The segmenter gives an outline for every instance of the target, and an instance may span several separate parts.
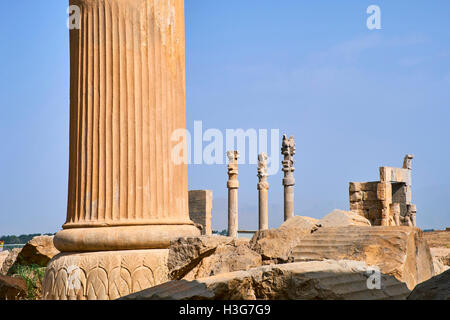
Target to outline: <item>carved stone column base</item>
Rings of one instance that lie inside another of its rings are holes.
[[[194,237],[200,235],[200,231],[193,225],[147,225],[143,226],[102,227],[98,228],[84,228],[66,229],[58,232],[54,239],[55,247],[62,252],[81,252],[104,251],[122,250],[163,249],[168,248],[171,240],[181,237]]]
[[[81,253],[62,253],[53,258],[48,265],[43,282],[43,300],[113,300],[167,282],[168,278],[167,258],[169,249],[155,249],[153,250],[139,250]]]

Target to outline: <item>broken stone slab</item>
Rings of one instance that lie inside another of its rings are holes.
[[[249,240],[242,240],[229,237],[219,236],[206,236],[187,238],[181,238],[171,241],[169,251],[168,261],[169,277],[171,279],[178,280],[184,278],[186,275],[197,267],[203,259],[213,254],[219,246],[224,246],[229,245],[234,247],[247,244]]]
[[[253,237],[249,245],[252,250],[260,254],[266,263],[282,263],[289,262],[290,251],[305,237],[309,235],[317,229],[317,220],[309,217],[294,217],[287,220],[280,228],[276,229],[258,231]]]
[[[0,275],[7,275],[10,269],[15,263],[19,254],[22,249],[20,248],[15,248],[10,251],[9,251],[8,255],[4,261],[2,267],[1,265]]]
[[[2,266],[4,262],[7,258],[9,254],[9,251],[1,251],[0,254],[0,271],[2,268]]]
[[[301,216],[294,216],[283,223],[281,227],[290,228],[295,228],[308,229],[312,230],[319,222],[319,220],[314,218]]]
[[[429,280],[418,285],[412,292],[408,298],[408,300],[450,300],[450,270],[449,270],[439,275],[434,277]]]
[[[348,211],[338,210],[334,210],[323,218],[318,222],[322,227],[334,227],[353,226],[351,225],[358,226],[371,226],[370,221],[354,212]]]
[[[383,274],[391,275],[406,283],[411,290],[418,284],[431,278],[435,274],[430,250],[423,237],[423,233],[420,229],[411,227],[380,227],[348,226],[333,228],[321,228],[316,232],[302,239],[301,243],[293,249],[291,259],[297,262],[305,261],[336,260],[348,260],[365,261],[368,265],[378,267]]]
[[[384,300],[389,299],[404,300],[410,292],[404,283],[389,275],[380,275],[380,286],[373,288],[370,283],[373,270],[363,262],[355,261],[335,261],[329,260],[266,266],[251,269],[247,271],[239,271],[193,281],[173,281],[122,298],[122,300]]]
[[[431,253],[433,260],[434,270],[434,274],[435,276],[440,274],[450,269],[450,248],[430,248]]]
[[[0,275],[0,300],[23,300],[27,298],[27,287],[25,279],[18,277],[12,277]]]
[[[18,263],[25,265],[37,265],[42,267],[46,267],[50,260],[60,252],[54,247],[53,241],[54,236],[37,236],[30,240],[22,249],[19,254],[17,258]]]
[[[252,250],[244,243],[239,244],[233,243],[223,245],[219,245],[214,252],[214,253],[202,259],[198,265],[183,278],[185,280],[193,280],[241,270],[248,270],[262,265],[262,259],[260,255]]]

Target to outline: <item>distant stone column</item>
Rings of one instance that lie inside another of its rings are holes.
[[[268,196],[269,184],[267,180],[267,161],[268,157],[266,153],[261,153],[258,158],[258,175],[259,181],[258,185],[259,201],[259,230],[266,230],[269,228],[268,217]]]
[[[228,167],[228,171],[229,179],[227,184],[228,192],[228,237],[238,237],[238,191],[239,187],[238,174],[238,160],[240,156],[238,151],[228,151],[227,154],[229,162]]]
[[[285,159],[282,161],[284,176],[283,182],[284,188],[284,217],[285,221],[289,219],[294,216],[294,193],[295,179],[293,174],[295,170],[294,165],[295,162],[293,158],[296,152],[296,148],[294,139],[292,136],[288,139],[286,135],[283,135],[282,148],[281,152]]]

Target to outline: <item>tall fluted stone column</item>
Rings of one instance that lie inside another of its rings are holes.
[[[294,165],[294,161],[293,157],[296,152],[296,148],[294,139],[292,136],[288,139],[286,135],[283,135],[282,148],[281,152],[284,158],[282,162],[284,175],[283,183],[284,189],[284,217],[285,221],[286,221],[294,216],[294,193],[295,179],[293,174],[295,170]]]
[[[259,230],[268,230],[269,226],[268,219],[268,196],[269,184],[267,180],[267,161],[268,157],[266,153],[261,153],[258,158],[258,177],[259,181],[258,185],[259,203]]]
[[[79,6],[81,14],[80,29],[70,31],[70,155],[67,218],[62,230],[55,237],[55,246],[64,254],[51,263],[47,271],[44,296],[51,299],[68,298],[60,293],[65,290],[78,299],[115,298],[164,281],[164,271],[169,241],[175,237],[199,235],[199,231],[189,219],[188,203],[187,164],[177,165],[172,160],[172,148],[176,142],[170,141],[173,131],[185,128],[185,71],[184,0],[70,0],[70,5]],[[84,279],[80,290],[71,291],[58,277],[69,263],[80,269]],[[66,255],[66,252],[93,252],[85,254]],[[89,284],[88,270],[96,273]],[[121,279],[125,273],[130,275],[130,280]]]
[[[238,191],[239,187],[238,174],[238,160],[240,157],[239,151],[228,151],[227,155],[229,162],[228,167],[228,171],[229,179],[227,183],[228,193],[228,237],[238,237]]]

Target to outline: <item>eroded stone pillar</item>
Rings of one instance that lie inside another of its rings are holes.
[[[80,29],[70,30],[70,155],[67,218],[62,230],[55,237],[55,246],[64,254],[50,265],[47,271],[44,296],[51,299],[67,299],[62,292],[69,289],[60,276],[70,262],[85,275],[92,271],[91,278],[83,280],[80,291],[71,295],[80,298],[114,298],[141,288],[133,283],[143,283],[144,273],[139,268],[154,274],[164,274],[166,249],[172,238],[199,235],[199,231],[189,218],[188,203],[187,164],[176,165],[172,158],[172,148],[176,142],[171,141],[172,131],[185,128],[185,69],[184,0],[70,0],[70,5],[79,6],[81,14]],[[131,273],[131,281],[119,288],[108,286],[113,282],[123,282],[120,277],[123,272]],[[93,252],[87,255],[68,257],[67,252]],[[149,285],[156,285],[165,279],[147,278]]]
[[[284,218],[286,222],[289,219],[294,216],[294,193],[295,179],[293,174],[295,170],[294,165],[294,161],[293,157],[296,152],[296,148],[294,139],[292,136],[288,139],[286,135],[284,135],[283,138],[281,151],[284,158],[282,162],[284,175],[283,183],[284,189]]]
[[[238,237],[238,191],[239,187],[238,174],[238,160],[240,156],[238,151],[228,151],[227,155],[229,163],[228,166],[228,171],[229,179],[227,183],[228,193],[228,237]]]
[[[269,230],[268,213],[268,196],[269,184],[267,180],[267,163],[268,157],[266,153],[261,153],[258,158],[258,177],[259,181],[258,186],[259,202],[259,230]]]

